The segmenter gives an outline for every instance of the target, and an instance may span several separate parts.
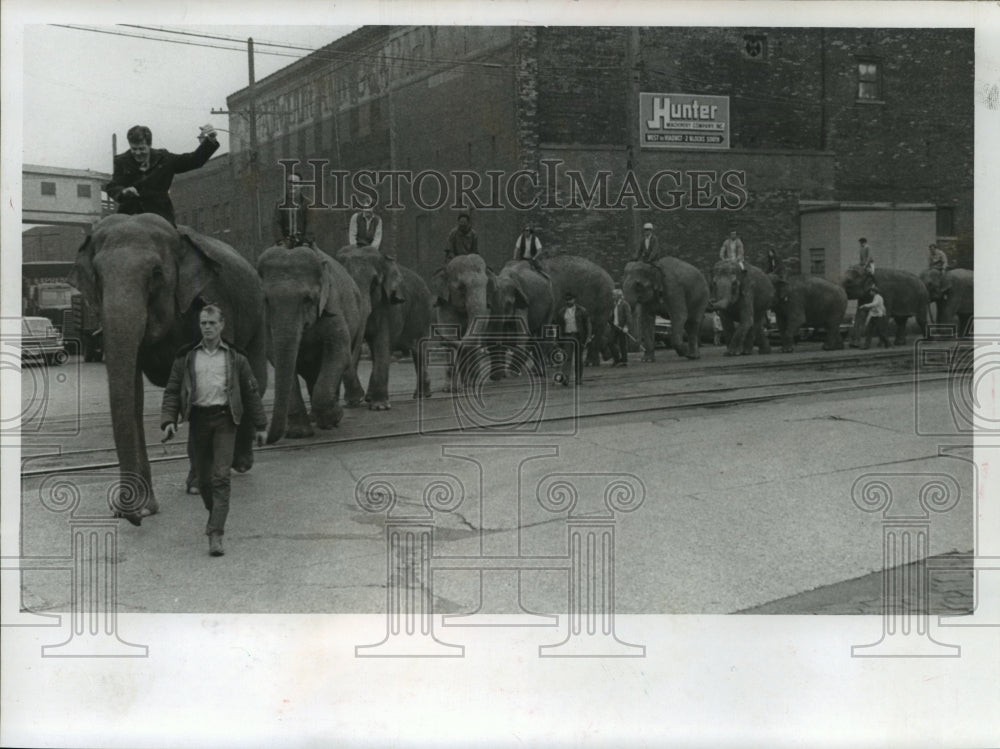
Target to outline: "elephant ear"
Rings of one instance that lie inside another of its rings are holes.
[[[87,300],[93,304],[100,305],[101,301],[101,290],[98,278],[93,263],[95,251],[91,235],[88,234],[78,251],[74,267],[71,271],[68,280],[70,285],[81,291]]]
[[[523,309],[527,309],[529,305],[528,296],[524,289],[522,281],[518,278],[511,278],[512,283],[511,286],[513,293],[515,308]],[[496,292],[500,292],[498,288]]]
[[[450,294],[446,269],[440,268],[433,274],[429,285],[432,295],[435,299],[434,306],[440,306],[448,303]]]
[[[499,291],[495,274],[488,268],[486,270],[487,282],[486,295],[488,300],[495,300]]]
[[[220,263],[211,257],[209,253],[187,233],[180,231],[180,250],[178,262],[178,272],[175,296],[178,308],[182,312],[189,310],[205,288],[218,274]]]
[[[385,298],[389,300],[390,304],[400,304],[406,301],[403,292],[403,279],[401,270],[395,260],[383,254],[381,257],[381,282],[382,292]]]
[[[335,315],[339,313],[339,297],[333,259],[321,254],[319,258],[320,264],[320,293],[318,315]]]
[[[784,276],[785,275],[772,274],[771,278],[774,289],[774,300],[776,304],[788,302],[788,283]]]

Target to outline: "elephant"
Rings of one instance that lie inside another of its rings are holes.
[[[584,257],[568,254],[560,254],[542,258],[539,263],[550,278],[554,303],[557,307],[562,304],[566,292],[573,292],[578,304],[583,306],[589,313],[592,327],[592,340],[587,351],[587,364],[594,365],[600,364],[600,354],[610,341],[609,329],[614,303],[614,281],[604,269]]]
[[[969,322],[974,314],[974,274],[971,270],[955,268],[943,272],[935,269],[925,269],[919,276],[928,292],[929,301],[934,302],[936,306],[936,323],[951,325],[957,322],[959,335],[966,335],[969,331]]]
[[[457,355],[478,351],[478,344],[483,334],[491,333],[491,307],[496,303],[497,293],[496,276],[487,266],[484,259],[479,254],[471,253],[454,256],[444,268],[434,274],[431,285],[432,293],[435,297],[435,315],[438,328],[436,337],[441,338],[443,326],[453,327],[458,335],[454,337],[442,338],[442,344],[456,347]],[[503,374],[505,368],[503,357],[491,358],[490,379],[499,379]],[[450,366],[446,370],[444,392],[453,392],[460,385],[454,381],[454,367]],[[473,373],[474,368],[471,363],[460,368],[464,375],[462,384],[468,384],[468,379]]]
[[[671,319],[671,345],[679,356],[695,359],[700,358],[700,329],[709,300],[708,284],[701,272],[690,264],[672,256],[663,256],[652,263],[630,262],[625,267],[622,286],[625,299],[639,320],[645,360],[653,361],[654,342],[653,337],[655,316],[660,315]]]
[[[337,426],[344,415],[340,403],[340,389],[343,382],[347,404],[356,405],[363,401],[364,392],[358,383],[355,368],[370,311],[369,295],[361,293],[355,281],[341,264],[317,248],[307,245],[290,248],[280,245],[266,249],[259,257],[258,266],[267,312],[269,350],[275,373],[275,391],[272,417],[267,437],[267,443],[274,443],[287,434],[290,438],[309,437],[313,431],[302,397],[298,379],[300,374],[306,383],[316,424],[321,430]]]
[[[122,479],[123,492],[130,497],[128,507],[117,513],[138,526],[142,518],[159,511],[152,485],[143,425],[143,374],[157,387],[165,387],[178,349],[199,339],[198,312],[209,301],[221,308],[225,321],[224,337],[246,354],[262,395],[267,386],[266,337],[263,289],[251,264],[227,244],[184,227],[176,227],[156,214],[115,214],[98,221],[79,249],[72,275],[73,284],[99,312],[103,325],[103,337],[114,438]],[[253,426],[247,418],[238,429],[233,465],[236,471],[247,471],[253,464]]]
[[[914,316],[921,330],[926,330],[929,305],[929,297],[927,289],[919,277],[914,274],[903,270],[878,268],[874,272],[874,277],[866,272],[864,266],[854,265],[847,270],[842,279],[842,285],[849,299],[859,299],[867,294],[873,283],[877,285],[885,304],[887,317],[894,319],[896,326],[895,345],[906,345],[906,323],[908,318]],[[857,338],[860,334],[859,323],[863,316],[857,315],[852,334],[852,345],[857,345]]]
[[[524,327],[536,338],[542,338],[544,325],[551,323],[557,304],[557,300],[553,293],[552,281],[534,269],[528,260],[514,260],[507,263],[496,276],[495,287],[495,300],[492,306],[494,313],[508,317],[520,317],[524,322]]]
[[[506,337],[532,337],[537,344],[525,347],[525,352],[530,359],[536,372],[544,372],[544,361],[549,358],[548,353],[543,353],[543,347],[548,348],[551,341],[545,340],[544,327],[552,322],[556,307],[556,300],[553,294],[551,280],[541,273],[527,260],[511,260],[496,274],[495,295],[490,307],[495,316],[502,316],[504,323],[502,328]],[[509,360],[505,373],[515,369]]]
[[[761,355],[770,353],[770,345],[764,330],[767,314],[774,300],[774,288],[770,278],[760,269],[746,262],[743,269],[734,261],[722,260],[716,263],[712,272],[710,309],[719,312],[728,341],[726,356],[751,354],[755,342]]]
[[[432,300],[429,288],[419,275],[371,247],[357,247],[349,245],[340,249],[335,256],[351,276],[362,293],[368,290],[370,310],[365,329],[365,340],[368,344],[372,354],[372,369],[366,396],[370,410],[386,410],[390,408],[388,388],[389,370],[392,352],[398,349],[407,349],[412,354],[416,375],[416,387],[412,398],[430,397],[429,378],[420,341],[429,334],[432,311]],[[358,383],[354,387],[355,391],[362,386]]]
[[[775,289],[773,307],[782,339],[782,352],[794,352],[794,341],[799,328],[804,324],[826,330],[823,350],[841,350],[844,346],[839,327],[844,319],[847,303],[847,295],[842,287],[819,276],[809,275],[793,275],[789,276],[773,273],[770,277]]]

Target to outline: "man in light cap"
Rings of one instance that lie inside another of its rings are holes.
[[[382,219],[375,214],[372,200],[364,199],[358,202],[361,208],[360,212],[354,213],[349,222],[348,243],[353,246],[360,247],[368,246],[376,250],[380,250],[383,234],[383,228]]]
[[[306,206],[301,195],[301,178],[293,173],[288,175],[283,200],[278,203],[275,214],[274,225],[274,234],[275,244],[284,244],[288,249],[307,243],[306,235],[308,215]]]
[[[633,261],[639,261],[648,263],[652,263],[660,258],[660,254],[656,237],[653,233],[653,225],[647,221],[643,226],[642,238],[636,251],[633,257]]]
[[[743,243],[738,236],[735,228],[730,230],[728,238],[724,240],[719,253],[720,260],[733,262],[737,263],[742,271],[745,271],[744,259],[745,255]]]

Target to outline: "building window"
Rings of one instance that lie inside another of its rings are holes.
[[[868,60],[859,60],[857,64],[857,100],[862,101],[882,101],[881,65],[878,60]]]
[[[741,51],[744,58],[749,60],[758,61],[763,61],[767,59],[768,55],[767,35],[743,35],[741,43]]]
[[[41,195],[46,196],[56,196],[56,182],[42,181],[41,184]]]
[[[825,275],[825,248],[809,248],[810,274],[815,275]]]
[[[936,214],[936,233],[938,237],[955,237],[954,216],[954,207],[938,207]]]
[[[88,198],[88,199],[92,197],[91,189],[91,185],[87,184],[77,184],[77,196],[80,198]]]

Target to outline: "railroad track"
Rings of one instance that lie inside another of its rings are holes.
[[[732,365],[672,367],[669,371],[654,367],[635,370],[605,368],[584,370],[587,381],[581,389],[550,386],[535,388],[526,376],[490,384],[476,397],[455,398],[443,393],[416,404],[406,394],[395,394],[393,410],[384,415],[349,409],[340,427],[305,439],[285,440],[259,449],[261,453],[419,436],[433,437],[462,436],[567,436],[581,426],[624,416],[651,418],[692,409],[717,408],[788,399],[912,385],[913,375],[901,362],[911,360],[909,351],[904,354],[887,352],[874,359],[870,354],[818,361],[769,361],[764,357],[734,360]],[[22,461],[22,478],[31,478],[60,473],[105,470],[118,466],[114,448],[110,445],[62,451],[55,454],[29,456]],[[154,443],[149,446],[150,464],[187,460],[183,439],[160,448]],[[766,382],[744,383],[746,372],[774,369],[773,375],[765,371]],[[499,430],[491,422],[499,414],[501,423],[527,423],[522,431]],[[156,416],[147,416],[147,429],[155,429]],[[859,364],[870,370],[876,360],[884,371],[864,371]],[[924,382],[947,378],[943,375],[924,376]],[[364,418],[350,418],[353,413],[365,413]],[[475,429],[460,431],[458,424]],[[111,421],[104,413],[104,423]]]

